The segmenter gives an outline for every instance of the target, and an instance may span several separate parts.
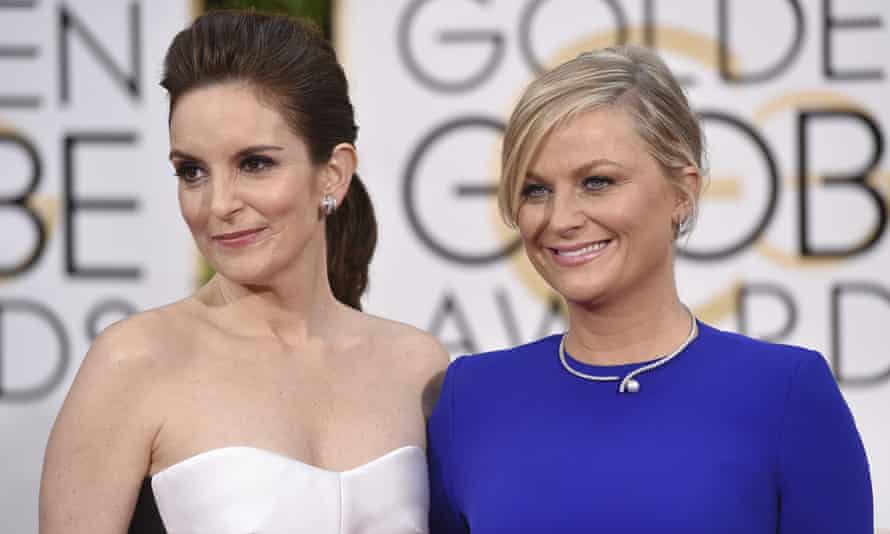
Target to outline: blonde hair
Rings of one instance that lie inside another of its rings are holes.
[[[502,173],[498,194],[498,202],[502,218],[510,227],[515,227],[523,182],[531,164],[548,134],[578,114],[606,107],[619,107],[625,109],[633,119],[635,130],[647,145],[650,153],[660,164],[667,178],[687,196],[692,208],[685,221],[677,221],[676,235],[689,232],[697,212],[699,190],[693,191],[678,179],[679,170],[694,165],[703,175],[703,135],[698,119],[690,108],[684,92],[667,66],[654,52],[640,46],[623,45],[585,53],[548,71],[530,84],[520,99],[507,124],[501,153]]]

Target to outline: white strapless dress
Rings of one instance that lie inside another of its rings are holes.
[[[273,452],[252,447],[234,446],[210,450],[187,459],[151,476],[151,486],[162,521],[169,534],[400,534],[428,533],[427,518],[429,502],[426,458],[423,450],[416,446],[402,447],[359,467],[341,472],[325,470]]]

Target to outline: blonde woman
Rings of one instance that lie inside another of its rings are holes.
[[[673,242],[691,228],[702,180],[702,135],[698,121],[671,72],[653,53],[638,47],[621,47],[585,54],[544,74],[526,90],[509,121],[503,147],[500,205],[505,220],[519,230],[528,258],[545,281],[566,300],[569,332],[507,350],[455,360],[449,369],[429,429],[431,484],[431,533],[734,532],[749,534],[871,533],[872,497],[867,461],[854,422],[822,355],[802,348],[769,344],[719,330],[697,320],[677,296]]]

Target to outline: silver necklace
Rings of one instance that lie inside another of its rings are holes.
[[[603,382],[612,381],[619,381],[618,393],[636,393],[640,391],[640,383],[634,378],[640,374],[655,369],[665,364],[678,355],[697,337],[698,333],[697,321],[690,311],[691,322],[691,326],[689,334],[685,341],[671,353],[660,358],[648,364],[633,370],[623,377],[619,376],[599,376],[583,373],[571,367],[567,362],[565,350],[565,342],[568,332],[562,336],[559,346],[559,358],[562,365],[566,371],[573,375],[586,380]]]

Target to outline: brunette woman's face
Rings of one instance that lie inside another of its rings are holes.
[[[633,127],[632,119],[622,109],[603,109],[579,114],[546,137],[523,182],[517,222],[528,257],[545,280],[570,303],[594,304],[641,294],[660,299],[667,284],[674,285],[672,264],[673,220],[678,220],[687,214],[689,206],[678,187],[670,182]],[[697,187],[697,171],[689,171],[690,187]]]
[[[324,254],[323,224],[319,208],[325,185],[323,166],[314,165],[305,142],[292,131],[284,117],[276,108],[258,99],[255,90],[246,84],[233,82],[212,85],[187,92],[179,98],[172,112],[170,123],[170,158],[179,179],[179,200],[182,214],[200,251],[214,269],[233,281],[252,284],[266,284],[296,261],[317,261],[317,254]]]

